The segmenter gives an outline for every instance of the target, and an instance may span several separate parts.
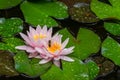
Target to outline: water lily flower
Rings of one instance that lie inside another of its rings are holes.
[[[48,31],[47,26],[43,26],[43,28],[42,28],[38,25],[36,29],[35,29],[31,27],[30,27],[28,32],[27,30],[27,35],[26,35],[22,33],[20,33],[21,37],[25,40],[25,45],[15,47],[15,48],[20,50],[24,50],[29,53],[32,53],[28,56],[30,57],[34,57],[38,54],[37,53],[35,49],[35,47],[40,47],[38,48],[44,47],[44,44],[48,42],[51,38],[52,34],[52,29],[51,27]]]
[[[73,59],[67,56],[69,54],[73,52],[74,47],[66,48],[65,48],[68,43],[69,39],[68,37],[64,42],[61,41],[62,37],[62,35],[57,34],[55,35],[54,35],[48,43],[47,46],[46,44],[44,48],[42,48],[36,47],[35,49],[40,53],[41,61],[40,60],[39,64],[43,64],[49,62],[49,61],[53,61],[53,62],[56,66],[60,67],[60,59],[63,60],[73,62],[71,61],[75,61]]]

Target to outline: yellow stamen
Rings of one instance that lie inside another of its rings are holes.
[[[44,34],[37,34],[33,36],[33,38],[36,42],[39,38],[40,39],[46,38],[46,35]]]
[[[40,34],[39,37],[41,39],[46,38],[46,35],[44,34]]]
[[[54,54],[54,52],[61,49],[61,44],[60,44],[56,42],[54,42],[54,43],[50,45],[47,49],[50,53]]]
[[[39,39],[39,35],[37,34],[33,36],[33,37],[35,41]]]

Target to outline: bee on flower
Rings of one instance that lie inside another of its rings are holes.
[[[66,48],[67,43],[68,45],[69,39],[68,37],[63,43],[62,40],[62,35],[61,35],[57,33],[53,36],[52,35],[52,29],[51,27],[48,31],[46,26],[45,25],[42,29],[40,26],[37,26],[36,30],[31,27],[30,26],[30,31],[26,33],[28,34],[26,35],[22,33],[20,33],[20,34],[25,41],[25,45],[21,46],[17,46],[16,49],[28,51],[26,52],[30,53],[29,57],[32,58],[39,58],[40,60],[39,64],[44,64],[51,61],[57,66],[60,67],[60,60],[63,60],[71,62],[75,61],[71,58],[67,56],[67,55],[72,53],[74,48],[75,47],[72,47]]]

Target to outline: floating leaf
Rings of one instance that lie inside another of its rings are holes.
[[[96,73],[99,73],[99,68],[96,63],[95,65],[95,62],[94,62],[90,60],[90,62],[89,60],[86,64],[88,68],[89,74],[89,80],[94,80],[94,79],[98,74]]]
[[[87,64],[89,64],[89,66],[83,63],[82,61],[79,60],[74,58],[75,59],[75,62],[65,62],[64,60],[62,63],[63,63],[62,66],[63,66],[63,70],[60,69],[61,69],[53,65],[50,70],[47,73],[41,76],[41,78],[42,80],[69,80],[70,79],[70,80],[93,80],[94,79],[93,77],[90,79],[90,76],[89,73],[90,73],[89,71],[90,71],[95,68],[94,67],[97,67],[95,71],[92,72],[96,74],[99,72],[97,71],[97,73],[96,73],[96,70],[98,70],[98,67],[95,65],[95,63],[91,63],[91,62],[90,63],[89,62]],[[91,70],[89,70],[90,69],[89,66],[93,66],[94,65],[94,67],[91,67]]]
[[[13,76],[19,75],[18,74],[15,69],[14,66],[14,62],[12,57],[13,57],[10,52],[4,51],[0,51],[0,75]]]
[[[37,59],[30,59],[32,60],[28,59],[28,58],[27,54],[23,52],[18,52],[14,57],[15,63],[15,67],[18,72],[23,73],[29,76],[35,77],[40,75],[44,73],[48,70],[51,65],[51,63],[43,64],[45,65],[40,65],[39,62],[41,60]]]
[[[120,35],[120,24],[118,23],[111,23],[105,22],[104,25],[105,29],[109,32],[114,35]]]
[[[4,18],[0,18],[0,35],[4,37],[10,37],[17,33],[22,31],[22,27],[23,23],[21,19],[17,18],[6,19]]]
[[[36,26],[36,25],[40,24],[41,26],[45,25],[50,26],[55,26],[57,25],[56,21],[51,18],[51,16],[55,17],[56,18],[64,18],[68,16],[67,12],[67,8],[63,3],[59,2],[53,2],[41,0],[42,1],[40,1],[36,3],[34,3],[26,1],[21,5],[21,9],[24,15],[25,19],[25,21],[31,24]],[[32,10],[32,14],[31,12]]]
[[[119,3],[120,3],[120,0],[109,0],[110,3],[111,3],[111,5],[101,2],[99,0],[92,0],[92,2],[91,2],[91,8],[93,12],[101,19],[104,19],[104,18],[115,18],[115,19],[120,19],[120,14],[117,14],[120,13],[120,10],[119,9],[120,9],[120,4]],[[111,6],[111,5],[113,5]]]
[[[112,60],[115,64],[120,66],[120,44],[116,41],[110,37],[107,37],[103,43],[102,46],[102,55]]]
[[[74,4],[72,8],[69,9],[69,12],[72,19],[78,21],[79,22],[88,23],[97,22],[99,20],[98,17],[94,16],[96,15],[91,12],[89,4],[85,3],[77,3],[75,4]]]
[[[4,9],[13,7],[19,4],[22,0],[0,0],[0,9]]]
[[[23,41],[17,38],[5,38],[4,37],[3,42],[0,43],[0,50],[8,50],[8,51],[16,53],[18,51],[14,48],[19,45],[23,45],[24,44]]]
[[[87,29],[81,28],[80,29],[76,40],[66,29],[60,31],[60,32],[63,36],[64,41],[66,38],[70,38],[68,46],[75,46],[74,51],[75,52],[71,54],[71,55],[76,57],[80,59],[85,59],[86,58],[93,53],[95,53],[99,51],[101,41],[100,40],[99,36],[97,35],[93,32]]]

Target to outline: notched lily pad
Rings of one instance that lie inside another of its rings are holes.
[[[21,19],[17,18],[6,19],[4,18],[0,18],[0,35],[3,37],[10,37],[17,33],[22,31],[23,27],[22,28],[23,22]]]
[[[39,25],[44,26],[44,25],[51,26],[56,26],[58,25],[56,21],[55,20],[51,18],[51,16],[57,18],[64,18],[68,16],[67,10],[67,6],[66,5],[62,3],[57,1],[57,2],[52,1],[54,2],[52,2],[44,0],[40,0],[39,2],[35,3],[30,2],[26,1],[24,1],[21,5],[21,9],[24,15],[25,19],[25,21],[35,26],[39,24]],[[31,12],[32,10],[32,14]]]
[[[120,13],[120,9],[119,11],[120,7],[120,3],[119,5],[120,1],[120,0],[109,0],[109,1],[111,5],[101,2],[98,0],[92,0],[91,3],[91,10],[101,19],[107,18],[111,18],[120,19],[120,14],[117,13]]]
[[[112,60],[115,64],[120,66],[120,44],[116,41],[110,37],[107,37],[102,44],[102,54],[103,56],[108,58]]]
[[[53,65],[48,72],[45,73],[47,74],[42,75],[41,78],[43,80],[70,80],[68,79],[73,80],[93,80],[94,79],[96,74],[99,72],[97,71],[95,71],[99,69],[98,68],[95,64],[95,63],[88,62],[87,64],[84,64],[82,61],[75,58],[74,57],[75,62],[67,62],[63,61],[62,63],[63,63],[62,67],[63,65],[63,70],[62,70],[59,68]],[[92,75],[95,75],[93,76],[90,75],[92,74],[88,71],[91,71],[94,73]],[[97,69],[92,71],[92,69],[94,69],[94,67],[95,67]],[[92,66],[94,65],[94,66],[93,68]]]
[[[67,30],[68,29],[64,29],[60,31],[60,34],[64,35],[63,38],[64,41],[66,38],[70,38],[68,45],[68,47],[73,46],[75,46],[74,51],[71,55],[72,56],[74,56],[78,58],[83,60],[84,59],[85,59],[89,56],[94,53],[97,53],[99,51],[100,47],[101,41],[98,35],[91,31],[87,29],[81,28],[80,29],[78,33],[77,39],[74,38]]]
[[[14,67],[14,63],[12,54],[10,52],[6,51],[0,51],[0,75],[13,76],[19,75],[18,74],[15,69]]]
[[[89,4],[85,3],[77,3],[73,5],[74,6],[70,8],[69,11],[70,15],[72,19],[78,21],[78,22],[87,23],[89,23],[96,22],[100,19],[94,15],[90,9],[90,8]]]
[[[15,67],[18,72],[23,73],[26,75],[33,77],[35,77],[45,73],[50,67],[51,65],[51,63],[47,63],[43,65],[40,65],[39,62],[41,60],[37,59],[28,59],[28,57],[26,53],[24,52],[18,52],[14,57],[15,63]]]

